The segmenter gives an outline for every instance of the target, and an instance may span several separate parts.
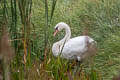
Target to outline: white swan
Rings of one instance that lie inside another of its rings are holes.
[[[55,27],[55,31],[54,36],[55,36],[57,32],[63,30],[61,29],[65,29],[66,34],[64,38],[61,40],[53,44],[52,49],[53,55],[57,57],[60,54],[61,57],[67,59],[77,59],[79,61],[86,59],[89,55],[90,56],[94,55],[96,49],[95,45],[95,41],[91,38],[88,36],[80,36],[73,38],[70,39],[71,35],[71,31],[69,26],[65,23],[63,22],[58,23]]]

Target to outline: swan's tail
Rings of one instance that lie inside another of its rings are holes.
[[[89,36],[89,43],[93,45],[97,45],[97,42],[91,38]]]
[[[87,43],[89,43],[87,45],[89,49],[89,52],[93,52],[91,53],[93,54],[97,52],[97,42],[91,38],[89,37],[87,38],[89,38]]]
[[[86,36],[86,43],[91,44],[92,44],[96,45],[98,43],[90,37],[88,36]]]

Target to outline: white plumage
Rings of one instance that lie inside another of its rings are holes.
[[[65,37],[61,40],[53,44],[52,49],[53,55],[57,57],[61,52],[61,55],[59,55],[63,58],[70,59],[78,59],[76,60],[80,61],[89,57],[90,56],[94,55],[96,49],[95,44],[95,42],[91,37],[87,36],[80,36],[73,38],[70,39],[71,35],[71,31],[69,26],[65,23],[63,22],[58,23],[55,27],[55,31],[56,30],[54,34],[54,36],[55,36],[57,32],[63,30],[61,29],[65,29],[66,34]]]

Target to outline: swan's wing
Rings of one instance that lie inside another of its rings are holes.
[[[57,57],[59,54],[60,46],[58,45],[61,45],[57,42],[55,43],[54,43],[52,47],[52,51],[53,55]]]
[[[86,38],[84,37],[76,37],[69,40],[69,41],[65,43],[62,53],[63,55],[67,57],[71,57],[79,54],[79,55],[82,54],[85,50],[86,52],[87,46],[86,48],[87,43],[86,42]]]

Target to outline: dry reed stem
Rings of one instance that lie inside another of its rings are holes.
[[[25,39],[23,42],[24,46],[24,66],[26,63],[26,59],[27,51],[26,47],[27,48]]]

